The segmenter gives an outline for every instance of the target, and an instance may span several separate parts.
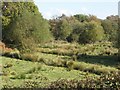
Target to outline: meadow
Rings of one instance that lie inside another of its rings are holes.
[[[0,84],[2,89],[8,89],[15,88],[15,90],[20,88],[24,88],[31,89],[36,88],[59,89],[67,90],[65,89],[75,88],[79,90],[83,88],[88,88],[99,89],[103,90],[107,88],[115,88],[115,90],[120,90],[120,62],[119,58],[120,52],[120,43],[119,37],[120,39],[119,30],[119,15],[113,15],[107,16],[103,19],[99,18],[95,15],[91,13],[87,15],[80,13],[73,13],[72,15],[68,16],[63,13],[59,14],[58,16],[54,15],[49,19],[45,18],[43,12],[41,13],[42,6],[40,6],[40,11],[38,6],[36,5],[34,0],[27,2],[24,0],[15,2],[15,0],[9,0],[12,2],[1,2],[1,9],[2,15],[0,15],[1,22],[2,28],[2,36],[0,42],[0,79],[1,83]],[[61,7],[64,9],[63,4]],[[52,9],[56,10],[57,7]],[[86,4],[84,4],[86,8]]]
[[[119,74],[118,74],[120,70],[120,64],[117,57],[118,49],[114,47],[113,46],[111,42],[99,42],[92,44],[81,45],[76,43],[69,43],[62,41],[56,41],[58,42],[54,42],[48,43],[43,46],[39,45],[39,48],[35,48],[34,54],[33,52],[32,52],[21,54],[21,58],[19,59],[7,56],[6,54],[0,57],[1,62],[0,63],[2,70],[0,73],[0,77],[2,78],[2,88],[54,88],[60,88],[58,87],[65,88],[75,88],[73,87],[81,88],[85,88],[89,87],[91,88],[95,87],[100,88],[107,88],[116,86],[115,88],[119,89],[120,87]],[[106,82],[110,81],[109,82],[109,83]],[[114,79],[109,79],[112,78]]]

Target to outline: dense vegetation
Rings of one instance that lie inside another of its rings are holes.
[[[107,17],[104,20],[100,19],[93,15],[75,14],[77,15],[69,16],[64,15],[48,20],[44,19],[41,14],[38,10],[37,6],[32,2],[2,2],[2,16],[0,16],[2,19],[2,26],[3,38],[2,42],[6,44],[4,45],[0,43],[0,54],[3,56],[0,56],[0,68],[2,68],[2,71],[0,71],[0,78],[2,78],[2,88],[50,88],[48,89],[55,88],[79,88],[77,89],[86,88],[102,88],[100,89],[111,88],[120,89],[120,62],[118,56],[120,53],[120,41],[119,39],[120,35],[118,35],[119,31],[119,24],[118,15],[114,16],[112,15]]]
[[[63,15],[60,17],[50,20],[51,30],[56,40],[64,40],[70,42],[77,42],[81,44],[89,43],[93,43],[97,41],[110,41],[114,43],[114,42],[118,40],[118,16],[110,16],[105,19],[106,20],[101,20],[99,19],[95,16],[91,15],[87,16],[87,15],[78,14],[73,16],[68,17],[64,15]]]
[[[39,13],[38,9],[34,4],[33,2],[26,2],[28,3],[22,2],[3,2],[2,5],[3,14],[2,18],[3,24],[3,41],[7,44],[12,44],[12,46],[19,48],[26,49],[30,48],[31,49],[36,45],[34,44],[42,43],[51,40],[52,36],[50,33],[49,28],[49,23],[48,25],[47,20],[43,19],[42,15]],[[15,45],[17,46],[14,46]]]
[[[104,20],[98,19],[96,16],[92,15],[88,15],[78,14],[69,17],[63,14],[63,15],[52,19],[48,21],[44,19],[43,18],[41,14],[42,13],[39,13],[38,9],[34,4],[33,2],[26,2],[28,3],[22,2],[16,2],[18,3],[10,2],[3,2],[2,5],[3,17],[2,15],[3,33],[3,41],[7,44],[13,44],[17,45],[16,47],[30,48],[30,46],[33,43],[42,43],[52,40],[52,35],[53,35],[55,40],[62,40],[70,42],[77,42],[81,44],[92,43],[99,41],[109,41],[115,43],[118,39],[118,16],[109,16]],[[30,43],[30,45],[29,45],[26,43]]]
[[[0,77],[4,78],[3,79],[2,87],[5,88],[33,88],[61,88],[112,88],[120,88],[119,74],[120,69],[117,57],[114,54],[118,52],[117,48],[110,47],[108,47],[113,45],[105,43],[97,43],[92,45],[90,44],[83,46],[85,45],[80,45],[76,43],[59,42],[58,43],[54,42],[54,44],[52,43],[48,43],[42,46],[39,46],[39,48],[36,48],[36,53],[30,53],[22,54],[22,60],[18,59],[9,58],[5,57],[1,57],[2,61],[2,69],[3,69]],[[107,48],[111,49],[110,54],[113,56],[108,55],[105,50],[105,48]],[[80,53],[76,56],[76,60],[74,62],[75,57],[74,56],[74,52],[77,51]],[[98,55],[102,53],[103,55],[101,56]],[[70,49],[71,50],[67,51],[69,47]],[[103,45],[102,49],[101,50],[101,46]],[[75,48],[77,49],[72,49]],[[94,52],[93,50],[94,47]]]

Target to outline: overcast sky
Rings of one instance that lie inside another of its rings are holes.
[[[105,16],[113,15],[117,15],[118,13],[118,1],[120,0],[34,0],[35,4],[38,6],[39,10],[42,14],[44,18],[49,19],[53,17],[54,16],[59,16],[63,14],[67,15],[68,16],[76,14],[88,14],[86,15],[90,14],[95,15],[99,18],[104,19],[107,17]]]

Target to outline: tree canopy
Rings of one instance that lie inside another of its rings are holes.
[[[29,45],[29,49],[31,47],[30,42],[32,45],[32,43],[36,44],[34,43],[43,43],[48,41],[51,40],[52,36],[49,30],[49,26],[50,27],[47,21],[47,20],[44,19],[36,6],[33,2],[3,2],[2,5],[3,17],[2,15],[3,27],[3,41],[7,44],[15,44],[13,45],[18,46],[24,48],[28,48]]]
[[[51,40],[54,38],[56,40],[62,40],[70,42],[77,42],[81,44],[92,43],[99,41],[107,41],[114,42],[118,40],[118,16],[111,16],[105,17],[107,18],[103,20],[96,17],[97,16],[91,15],[78,14],[71,16],[67,16],[64,14],[61,16],[48,20],[44,19],[37,7],[33,2],[2,2],[2,14],[3,14],[0,18],[2,18],[3,41],[7,44],[14,44],[19,47],[25,48],[29,47],[30,48],[33,43],[39,44],[50,41]]]

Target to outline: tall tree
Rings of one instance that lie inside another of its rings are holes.
[[[116,16],[112,17],[114,16],[108,16],[110,17],[106,17],[108,18],[102,21],[102,25],[104,29],[105,33],[107,37],[106,36],[107,40],[108,40],[112,42],[119,40],[118,39],[118,20],[115,18],[119,18]]]
[[[38,9],[33,2],[3,2],[3,14],[2,18],[3,24],[3,37],[4,35],[3,40],[4,42],[10,44],[15,44],[15,46],[22,47],[22,48],[26,48],[31,47],[30,42],[31,44],[35,43],[33,44],[41,43],[51,40],[51,34],[49,30],[49,25],[47,21],[48,20],[45,20],[39,12]]]
[[[49,21],[51,26],[51,31],[53,34],[56,40],[59,40],[57,39],[62,40],[66,40],[68,36],[69,36],[72,31],[72,27],[69,20],[70,20],[69,17],[68,17],[64,15],[61,16],[55,19]]]
[[[77,14],[73,16],[78,20],[78,21],[83,22],[88,20],[88,16],[83,14]]]
[[[101,25],[100,26],[97,22],[93,21],[90,21],[92,22],[88,22],[84,23],[84,29],[82,33],[80,34],[79,41],[81,43],[93,43],[97,41],[101,41],[104,37],[104,31]]]

